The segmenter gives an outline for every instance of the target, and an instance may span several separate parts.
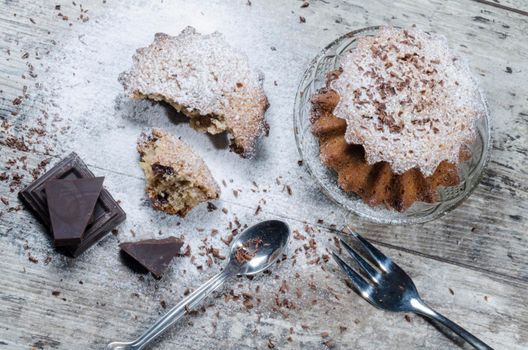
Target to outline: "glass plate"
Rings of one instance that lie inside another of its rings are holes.
[[[371,207],[364,203],[360,197],[352,193],[346,193],[338,186],[336,173],[321,163],[319,157],[319,148],[318,139],[311,133],[310,112],[311,106],[310,99],[313,94],[326,83],[326,73],[339,67],[340,57],[346,52],[356,47],[356,39],[362,36],[372,36],[376,34],[380,27],[369,27],[345,34],[327,46],[311,63],[306,71],[298,88],[294,109],[294,131],[299,152],[304,163],[321,188],[329,197],[348,210],[369,221],[387,224],[400,224],[423,223],[437,218],[458,206],[463,200],[469,196],[478,183],[489,159],[491,140],[491,134],[488,108],[484,96],[480,93],[485,109],[485,116],[479,119],[476,123],[477,136],[475,142],[470,147],[472,158],[468,161],[464,162],[459,165],[460,184],[452,187],[439,188],[440,200],[434,203],[417,202],[403,213],[386,209],[383,205],[376,207]]]

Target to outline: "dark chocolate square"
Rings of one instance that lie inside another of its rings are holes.
[[[51,226],[44,187],[46,182],[53,179],[69,179],[92,178],[94,175],[76,153],[73,152],[58,163],[51,169],[19,193],[19,197],[26,206],[34,212],[36,216],[51,234]],[[78,256],[98,241],[119,224],[125,220],[126,214],[107,190],[103,188],[98,199],[91,219],[87,226],[82,240],[80,244],[64,247],[63,250],[70,255],[74,257]]]

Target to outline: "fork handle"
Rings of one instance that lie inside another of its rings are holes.
[[[431,319],[440,323],[448,328],[457,334],[470,344],[477,350],[494,350],[492,348],[476,337],[458,325],[441,314],[435,311],[429,307],[422,301],[417,299],[412,299],[411,304],[414,308],[416,313]]]

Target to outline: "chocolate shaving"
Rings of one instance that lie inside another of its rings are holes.
[[[255,257],[257,253],[259,248],[262,244],[262,239],[252,239],[237,247],[235,253],[235,258],[238,264],[242,264],[250,260]]]

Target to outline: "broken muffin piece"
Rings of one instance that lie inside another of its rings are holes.
[[[143,132],[138,141],[137,148],[140,155],[140,165],[144,172],[146,181],[146,191],[154,208],[170,214],[176,214],[183,217],[194,207],[200,203],[219,197],[220,190],[204,161],[193,152],[192,148],[180,140],[173,137],[161,129],[154,128],[149,132]]]
[[[268,103],[262,87],[262,80],[258,73],[250,68],[246,55],[231,47],[220,33],[216,32],[208,35],[198,34],[193,27],[187,27],[176,37],[161,33],[155,34],[154,42],[147,47],[139,49],[133,57],[133,66],[131,70],[120,75],[119,80],[130,97],[136,99],[148,98],[158,101],[164,101],[191,119],[190,124],[194,129],[212,134],[220,133],[226,131],[232,136],[231,147],[243,157],[250,157],[254,155],[257,141],[262,135],[267,134],[269,128],[264,118]]]

